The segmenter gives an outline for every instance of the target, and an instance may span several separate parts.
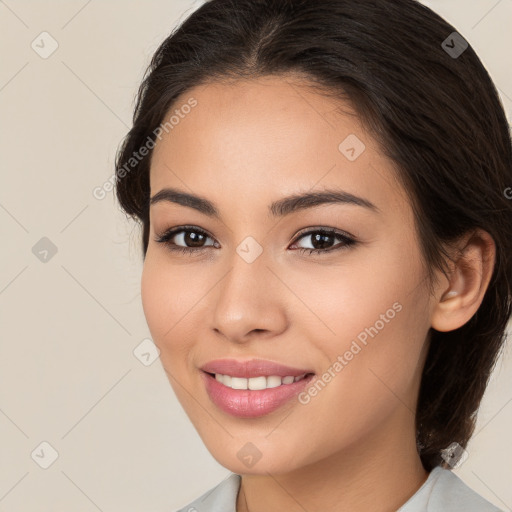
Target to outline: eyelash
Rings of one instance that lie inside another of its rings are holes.
[[[334,235],[344,242],[339,246],[326,249],[317,249],[303,248],[293,249],[303,253],[308,252],[309,255],[313,254],[318,255],[340,250],[346,249],[359,243],[354,238],[340,231],[329,228],[316,228],[302,233],[294,240],[293,245],[304,237],[319,233],[323,235]],[[160,236],[154,239],[156,242],[165,244],[169,250],[179,253],[184,253],[188,255],[198,255],[204,250],[209,247],[215,247],[212,245],[196,248],[178,246],[170,241],[175,235],[184,232],[194,232],[212,238],[207,232],[194,226],[182,226],[177,228],[172,228],[165,232]]]

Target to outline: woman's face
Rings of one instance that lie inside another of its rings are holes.
[[[392,165],[359,123],[357,116],[340,113],[334,102],[288,78],[268,77],[256,80],[196,87],[183,95],[166,117],[175,116],[153,151],[150,179],[152,203],[150,209],[150,237],[142,275],[142,300],[146,320],[175,393],[210,452],[224,466],[237,473],[284,473],[337,455],[382,453],[385,443],[402,443],[405,435],[414,435],[414,413],[432,309],[408,198],[393,177]],[[238,361],[206,368],[209,372],[232,376],[216,379],[201,369],[210,363],[225,359]],[[268,365],[244,366],[245,362],[256,359],[293,368],[281,370]],[[293,201],[285,198],[329,192],[331,196]],[[291,384],[275,378],[305,374],[305,378]],[[156,240],[174,227],[178,230],[163,243]],[[197,199],[161,194],[166,188]]]

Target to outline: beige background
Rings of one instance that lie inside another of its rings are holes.
[[[146,367],[132,352],[150,335],[144,319],[139,292],[141,260],[138,230],[119,211],[110,192],[104,200],[94,199],[92,191],[111,177],[116,147],[130,126],[134,95],[152,53],[176,23],[200,4],[189,0],[129,1],[113,0],[56,1],[0,0],[1,67],[0,74],[1,161],[0,218],[2,249],[0,277],[0,512],[101,511],[173,512],[229,475],[209,454],[177,402],[158,359]],[[477,434],[468,449],[469,458],[455,473],[502,510],[512,510],[512,356],[509,344],[496,370],[481,409]],[[509,60],[512,43],[512,0],[432,1],[428,4],[456,26],[475,48],[498,86],[509,117],[512,112],[512,74]],[[46,236],[58,251],[43,263],[35,253]],[[30,46],[33,40],[39,52],[51,50],[52,39],[40,33],[47,30],[59,48],[45,60]],[[40,467],[52,461],[52,449],[59,455],[47,469]]]

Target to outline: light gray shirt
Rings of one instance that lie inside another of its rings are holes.
[[[449,470],[438,466],[431,471],[426,481],[408,501],[396,511],[399,512],[504,512],[491,504],[465,484],[461,479]],[[236,512],[236,500],[241,480],[241,475],[232,473],[223,481],[177,512]]]

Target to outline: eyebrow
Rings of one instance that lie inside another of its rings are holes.
[[[366,208],[375,212],[381,211],[380,209],[370,201],[342,190],[331,189],[317,192],[310,192],[295,194],[278,200],[272,203],[269,207],[269,214],[274,217],[282,217],[290,214],[294,212],[311,208],[324,204],[337,203],[354,205]],[[164,188],[150,198],[150,206],[162,202],[169,202],[192,208],[210,217],[220,219],[220,214],[215,204],[205,198],[184,192],[174,188]]]

